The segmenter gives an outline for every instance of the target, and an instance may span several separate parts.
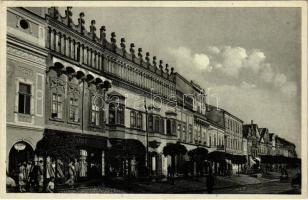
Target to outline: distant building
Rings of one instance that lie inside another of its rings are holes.
[[[287,157],[296,158],[297,156],[295,149],[295,145],[294,144],[290,142],[285,139],[278,136],[275,138],[276,150],[276,155],[281,155]]]
[[[247,138],[247,144],[248,162],[251,167],[254,163],[260,162],[259,152],[260,136],[259,129],[257,124],[254,124],[253,120],[252,119],[251,124],[244,124],[243,127],[243,136],[246,140]]]

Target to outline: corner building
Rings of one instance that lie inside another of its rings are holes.
[[[46,23],[45,19],[46,9],[40,8],[18,8],[12,7],[7,9],[7,65],[6,70],[7,76],[6,111],[7,115],[6,126],[6,153],[7,173],[16,178],[18,174],[18,164],[34,159],[36,146],[37,142],[42,138],[45,124],[45,100],[44,96],[45,90],[45,82],[48,52],[45,45],[46,33]]]

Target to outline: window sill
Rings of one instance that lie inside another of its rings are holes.
[[[15,112],[14,113],[19,115],[21,116],[28,117],[32,117],[36,115],[30,113],[30,114],[23,113]]]
[[[107,124],[108,126],[113,127],[121,127],[125,128],[125,125],[121,124]]]
[[[139,131],[143,131],[143,132],[145,131],[141,128],[131,127],[129,127],[129,129]]]
[[[49,120],[54,121],[60,122],[64,122],[64,120],[60,118],[49,118]]]
[[[76,122],[72,121],[68,121],[68,124],[79,125],[80,125],[80,121]]]
[[[89,124],[89,127],[99,129],[103,128],[102,127],[102,125]]]

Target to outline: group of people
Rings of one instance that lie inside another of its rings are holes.
[[[17,175],[18,183],[18,191],[21,192],[25,192],[33,190],[36,191],[41,192],[43,189],[43,180],[44,182],[43,173],[43,161],[35,162],[28,161],[28,162],[19,163],[18,166],[18,177]]]
[[[76,181],[81,177],[85,177],[87,170],[83,168],[80,164],[76,158],[74,161],[70,161],[68,165],[68,169],[64,167],[64,165],[62,161],[58,159],[57,162],[55,160],[47,159],[45,165],[43,161],[44,160],[23,162],[18,164],[18,167],[15,172],[15,179],[17,187],[19,192],[54,192],[55,186],[55,179],[57,179],[57,182],[71,186],[74,186]],[[46,167],[46,170],[43,169]],[[67,171],[64,170],[67,169]]]

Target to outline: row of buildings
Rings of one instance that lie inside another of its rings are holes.
[[[113,31],[108,39],[104,25],[98,30],[93,19],[88,30],[85,26],[84,12],[79,14],[78,24],[72,20],[73,12],[70,6],[65,11],[65,16],[61,16],[58,8],[11,8],[7,9],[7,131],[6,135],[7,171],[12,175],[21,162],[41,159],[37,152],[38,146],[44,150],[45,145],[37,145],[45,138],[56,136],[61,139],[74,138],[74,143],[79,155],[73,158],[79,159],[87,172],[92,165],[99,169],[101,175],[114,174],[118,176],[136,175],[142,174],[144,165],[157,175],[165,175],[172,159],[163,153],[165,147],[169,144],[179,144],[184,146],[188,152],[197,148],[203,148],[210,152],[222,152],[234,155],[241,155],[253,160],[266,154],[296,157],[295,145],[264,128],[259,128],[256,123],[246,124],[240,119],[222,108],[208,105],[206,90],[194,82],[188,80],[167,64],[139,48],[135,48],[134,44],[127,45],[124,38],[118,39]],[[190,158],[186,155],[177,156],[173,164],[177,165]],[[57,149],[61,142],[55,142],[53,148]]]

